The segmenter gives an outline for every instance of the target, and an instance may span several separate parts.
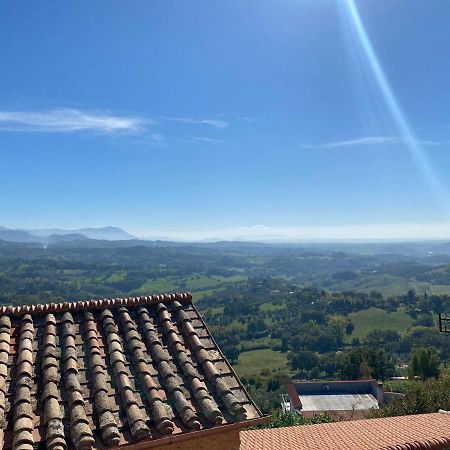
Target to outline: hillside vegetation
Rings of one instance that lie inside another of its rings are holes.
[[[40,303],[82,299],[125,296],[178,291],[192,291],[197,306],[203,314],[216,340],[262,409],[269,412],[279,404],[279,396],[287,380],[293,376],[303,379],[332,378],[347,379],[372,376],[382,380],[403,372],[412,348],[419,346],[435,348],[442,362],[448,361],[450,350],[447,337],[439,334],[436,327],[436,317],[439,312],[450,312],[450,254],[445,243],[396,244],[387,248],[379,245],[344,245],[290,246],[236,243],[188,244],[119,241],[115,242],[89,240],[44,246],[0,242],[0,303],[7,304]]]

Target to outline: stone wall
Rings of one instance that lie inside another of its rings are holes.
[[[396,392],[385,392],[384,395],[385,404],[395,399],[401,399],[403,398],[405,394]]]

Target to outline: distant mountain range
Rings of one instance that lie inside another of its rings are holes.
[[[91,239],[112,241],[136,239],[136,237],[117,227],[110,226],[101,228],[87,228],[75,230],[51,229],[11,229],[0,226],[0,240],[11,242],[31,243],[54,244],[60,242],[78,241]]]

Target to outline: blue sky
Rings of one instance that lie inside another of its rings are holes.
[[[95,1],[25,3],[10,1],[0,3],[0,146],[2,177],[0,196],[0,226],[37,228],[118,225],[142,237],[168,237],[184,239],[277,237],[286,239],[416,237],[450,237],[450,77],[449,40],[450,4],[445,0],[423,1],[371,0],[253,0],[127,1]]]

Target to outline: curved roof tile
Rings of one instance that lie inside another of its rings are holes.
[[[241,445],[240,450],[321,450],[325,449],[344,450],[440,450],[450,448],[450,416],[448,412],[437,413],[351,421],[329,423],[325,424],[305,425],[271,429],[240,431]]]
[[[28,306],[0,306],[0,449],[32,450],[35,445],[44,444],[50,450],[83,450],[121,446],[148,440],[183,439],[203,431],[212,432],[230,427],[250,425],[266,420],[252,401],[214,341],[187,293],[57,303]]]

